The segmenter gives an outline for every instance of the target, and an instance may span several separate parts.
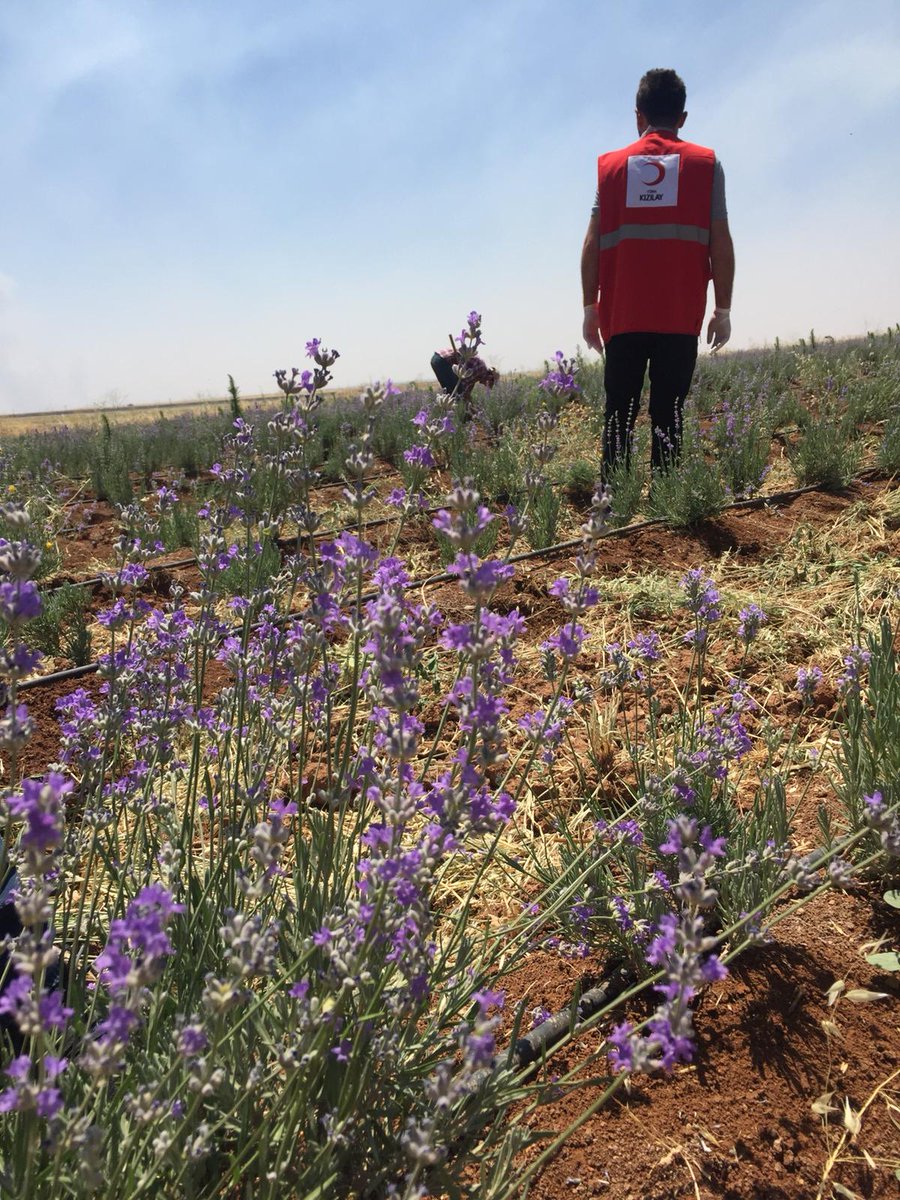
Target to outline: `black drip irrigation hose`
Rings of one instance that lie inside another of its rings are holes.
[[[94,661],[89,663],[61,670],[20,682],[17,687],[17,693],[60,682],[77,679],[97,672],[100,666],[100,662]]]
[[[305,532],[274,539],[274,544],[281,550],[289,550],[298,543],[340,536],[344,532],[380,527],[395,520],[395,516],[386,516],[357,524],[310,534]],[[811,484],[799,488],[733,502],[718,511],[722,513],[741,508],[763,507],[771,503],[794,498],[812,491],[824,490],[820,484]],[[580,545],[580,539],[572,539],[541,550],[527,552],[510,558],[508,562],[516,562],[557,552]],[[68,586],[97,588],[107,583],[107,576],[98,575],[79,580],[71,580],[44,589],[48,595]],[[147,565],[148,574],[186,568],[196,565],[198,558],[194,555],[169,562]],[[656,518],[634,523],[608,532],[602,536],[616,536],[666,524],[665,518]],[[411,583],[409,587],[422,586],[448,581],[456,577],[444,572]],[[864,482],[884,476],[876,467],[860,473],[849,483]],[[434,505],[419,511],[417,515],[425,516],[434,515],[446,505]],[[371,594],[367,594],[365,599],[371,598]]]
[[[366,484],[389,478],[398,474],[395,468],[389,468],[381,472],[368,476],[364,476],[360,482]],[[340,479],[315,485],[309,491],[316,493],[329,489],[348,486],[346,480]],[[99,502],[95,499],[85,501],[76,497],[61,502],[61,507],[65,509],[74,505],[81,504],[88,506]],[[77,483],[89,482],[89,477],[67,477],[69,482]],[[64,527],[58,531],[60,535],[66,535],[77,532],[73,527]],[[97,579],[88,579],[79,583],[89,584],[96,583]],[[139,502],[149,498],[150,493],[137,498]]]
[[[374,473],[363,478],[363,482],[373,482],[397,473],[393,466],[389,465],[384,471]],[[83,484],[92,482],[93,476],[77,476],[62,474],[57,479],[74,484]],[[346,486],[344,479],[338,479],[316,484],[310,491],[317,491],[339,486]],[[204,472],[209,475],[209,467],[201,468],[191,479],[200,479]],[[75,498],[63,501],[63,506],[72,503],[81,503]],[[151,494],[147,492],[137,497],[138,500],[145,499]],[[161,469],[150,473],[162,476],[165,472]],[[101,502],[95,497],[87,502],[88,504]],[[131,472],[131,474],[139,475],[139,472]],[[324,464],[320,463],[320,467]]]
[[[820,484],[810,484],[799,488],[733,502],[719,510],[714,516],[741,509],[765,507],[771,504],[794,499],[811,492],[831,490]],[[66,680],[79,678],[97,672],[100,666],[99,661],[81,665],[20,682],[16,691],[20,692]],[[582,538],[575,538],[547,547],[510,556],[505,562],[515,563],[546,558],[582,546]],[[667,525],[665,518],[654,518],[607,531],[600,535],[602,539],[625,536],[650,528]],[[447,571],[408,581],[403,590],[420,589],[455,580],[457,576]],[[884,477],[884,473],[874,468],[861,473],[848,483],[846,487]],[[277,620],[276,624],[284,625],[299,614],[287,613]],[[335,536],[360,526],[356,526],[315,536]],[[378,593],[372,590],[359,597],[362,602],[373,599]],[[243,630],[243,625],[232,627],[231,634],[240,634]],[[438,511],[441,506],[422,511],[422,515]],[[377,523],[384,523],[395,518],[379,518]],[[174,564],[164,564],[170,568]]]
[[[716,517],[737,509],[761,507],[787,500],[793,499],[810,492],[829,490],[818,484],[810,484],[799,488],[733,502],[724,506],[712,516]],[[549,557],[566,550],[582,546],[582,538],[574,538],[538,550],[534,550],[511,556],[505,562],[512,563]],[[599,535],[602,539],[625,536],[651,528],[669,525],[664,518],[653,518],[606,531]],[[424,587],[457,579],[456,575],[445,571],[409,583],[406,588]],[[848,487],[857,482],[866,482],[871,478],[883,477],[883,473],[873,468],[862,473],[849,482]],[[376,593],[368,592],[363,595],[362,600],[372,599]]]
[[[397,518],[392,515],[370,520],[359,524],[310,533],[301,531],[294,535],[286,535],[273,539],[273,543],[282,551],[289,550],[301,542],[315,541],[339,536],[343,533],[362,529],[366,530],[382,526],[392,522]],[[98,588],[107,584],[111,573],[67,581],[43,589],[45,594],[52,594],[66,587],[77,587]],[[151,574],[191,567],[197,565],[197,555],[192,555],[177,560],[147,565],[146,570]],[[440,511],[443,505],[436,505],[418,511],[415,515],[428,516]]]
[[[541,1023],[525,1035],[518,1038],[513,1046],[513,1055],[519,1069],[542,1061],[555,1044],[569,1033],[577,1036],[580,1026],[628,990],[637,981],[633,971],[623,966],[616,966],[601,983],[573,998],[568,1006]]]

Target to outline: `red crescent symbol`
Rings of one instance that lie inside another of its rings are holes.
[[[658,161],[654,162],[649,162],[647,165],[652,168],[655,168],[658,173],[655,177],[649,180],[641,178],[644,185],[650,187],[655,187],[662,180],[666,173],[666,169],[662,162]]]

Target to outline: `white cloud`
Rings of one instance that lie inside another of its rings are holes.
[[[142,44],[138,26],[134,18],[118,6],[81,0],[63,5],[46,0],[29,5],[27,18],[10,6],[0,13],[0,40],[6,59],[0,90],[0,100],[4,113],[3,141],[7,151],[25,152],[32,145],[49,113],[69,88],[101,72],[136,61]]]

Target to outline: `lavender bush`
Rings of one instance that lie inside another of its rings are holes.
[[[677,457],[673,456],[664,468],[654,473],[649,494],[649,512],[652,517],[662,519],[674,527],[687,527],[718,513],[726,502],[725,488],[716,464],[708,460],[695,405],[689,398],[683,409],[683,424],[680,451]]]
[[[878,464],[885,472],[895,475],[900,473],[900,411],[896,411],[886,421],[883,434],[878,449]]]
[[[788,454],[799,485],[818,484],[831,488],[844,488],[858,471],[862,455],[862,449],[854,427],[840,407],[834,393],[828,393],[822,401],[817,415],[803,414],[800,440]]]
[[[458,1174],[471,1152],[454,1141],[517,1092],[477,1081],[493,1058],[497,978],[528,946],[528,937],[490,938],[464,919],[528,773],[525,767],[505,782],[507,689],[513,684],[522,617],[490,609],[491,596],[513,567],[475,554],[475,542],[495,520],[469,486],[456,487],[434,525],[456,549],[451,568],[470,607],[470,619],[451,623],[407,594],[405,569],[350,530],[331,542],[304,542],[275,576],[260,568],[265,540],[279,518],[310,534],[320,523],[311,501],[315,413],[336,356],[314,340],[307,348],[316,368],[277,374],[289,404],[272,420],[264,454],[257,452],[253,428],[238,418],[215,473],[220,487],[200,511],[200,589],[153,609],[139,594],[171,496],[162,497],[159,517],[135,506],[124,511],[118,565],[107,579],[116,599],[100,619],[110,638],[97,693],[80,688],[59,703],[64,728],[58,770],[17,785],[16,762],[30,730],[14,682],[36,668],[37,656],[13,644],[3,660],[11,698],[2,736],[10,783],[4,800],[6,861],[15,872],[14,902],[21,931],[9,947],[2,1006],[14,1042],[3,1095],[6,1182],[19,1193],[143,1195],[168,1191],[218,1195],[229,1178],[253,1181],[257,1194],[416,1190],[424,1168]],[[18,542],[4,550],[3,616],[14,636],[41,604],[32,582],[40,555]],[[346,496],[360,523],[373,491],[366,483],[374,418],[391,389],[375,387],[363,396],[366,423],[346,459]],[[478,850],[485,855],[458,913],[439,921],[437,893],[452,860]],[[440,653],[447,682],[436,736],[426,742],[419,685],[425,651]],[[430,442],[446,430],[428,414],[419,423]],[[224,682],[213,695],[205,684],[214,669]],[[572,634],[555,641],[565,660]]]
[[[718,466],[727,489],[735,499],[750,497],[757,492],[768,474],[772,432],[768,394],[764,388],[756,392],[749,384],[735,394],[728,394],[713,419],[712,439],[717,451]]]

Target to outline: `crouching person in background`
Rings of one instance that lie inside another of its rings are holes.
[[[447,394],[463,401],[466,420],[471,417],[470,402],[472,393],[476,385],[481,384],[491,390],[499,378],[499,373],[496,368],[489,368],[479,356],[471,357],[464,366],[460,354],[451,337],[450,347],[435,352],[431,360],[431,367],[441,387]]]

